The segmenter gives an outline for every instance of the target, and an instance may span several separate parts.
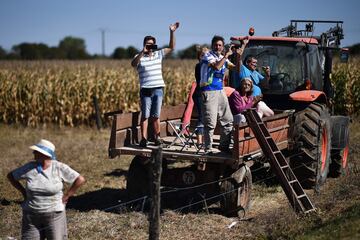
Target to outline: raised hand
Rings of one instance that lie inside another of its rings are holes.
[[[170,31],[175,32],[178,27],[179,27],[180,23],[178,22],[175,23],[170,25],[169,27]]]

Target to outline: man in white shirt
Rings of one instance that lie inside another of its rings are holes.
[[[137,68],[140,82],[141,116],[141,134],[142,138],[139,145],[142,147],[146,147],[148,143],[148,119],[150,118],[153,125],[155,136],[155,144],[159,145],[163,143],[160,137],[160,117],[163,95],[163,91],[165,84],[162,75],[162,59],[174,50],[175,46],[175,37],[174,33],[179,26],[179,22],[169,25],[170,37],[169,47],[157,50],[156,39],[152,36],[145,36],[143,43],[143,50],[134,57],[131,63],[132,66]]]

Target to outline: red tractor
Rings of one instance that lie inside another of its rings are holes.
[[[349,137],[348,128],[350,117],[334,115],[332,98],[334,93],[331,81],[332,60],[334,51],[338,51],[341,38],[343,40],[342,21],[291,20],[290,25],[275,32],[269,37],[249,36],[249,42],[244,51],[243,56],[251,55],[256,57],[258,61],[258,66],[270,66],[271,72],[271,78],[266,89],[262,89],[264,100],[271,108],[280,110],[291,109],[295,110],[289,129],[289,150],[286,154],[294,172],[304,188],[313,188],[318,189],[325,181],[327,176],[336,177],[343,173],[347,167]],[[329,30],[324,32],[319,36],[314,36],[314,24],[331,24],[332,26]],[[231,37],[233,44],[241,45],[244,37]],[[231,86],[234,80],[230,78],[229,82]],[[298,30],[303,24],[305,29]],[[343,60],[347,57],[342,56]]]

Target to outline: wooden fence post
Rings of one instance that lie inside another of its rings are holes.
[[[151,206],[149,220],[150,221],[149,226],[149,240],[158,240],[159,238],[160,226],[160,189],[162,169],[162,146],[159,146],[159,148],[153,150],[152,153],[152,169],[151,192]]]
[[[93,96],[93,102],[95,110],[95,116],[96,124],[99,131],[102,127],[102,124],[100,111],[99,109],[98,100],[96,96]]]

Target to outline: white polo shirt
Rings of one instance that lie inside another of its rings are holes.
[[[63,191],[63,181],[70,184],[74,182],[80,174],[65,164],[55,160],[52,160],[50,166],[46,169],[39,173],[37,169],[37,163],[34,161],[26,164],[14,170],[12,174],[15,180],[26,180],[26,200],[22,204],[23,210],[38,213],[64,211],[66,206],[62,203]]]

